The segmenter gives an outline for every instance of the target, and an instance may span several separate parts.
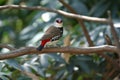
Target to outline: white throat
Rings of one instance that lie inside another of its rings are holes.
[[[59,28],[63,27],[63,23],[56,23],[55,21],[54,25],[55,27],[59,27]]]

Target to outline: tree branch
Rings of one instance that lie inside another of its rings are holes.
[[[31,54],[35,54],[50,53],[57,53],[55,52],[65,53],[80,54],[87,54],[101,52],[116,52],[117,50],[118,49],[114,46],[104,45],[102,46],[91,47],[81,48],[67,47],[52,48],[45,48],[41,51],[37,51],[35,47],[26,47],[14,50],[7,53],[2,54],[1,52],[0,55],[0,60],[2,60],[12,58],[18,57],[24,55]]]
[[[0,10],[5,9],[21,9],[34,10],[40,10],[52,12],[57,13],[70,18],[80,19],[90,21],[97,22],[108,23],[108,20],[106,18],[102,18],[92,17],[80,15],[66,12],[61,10],[51,9],[39,6],[31,7],[25,6],[27,5],[3,5],[5,6],[0,6]]]
[[[112,12],[108,11],[108,15],[109,19],[108,18],[108,23],[110,26],[111,31],[115,44],[117,47],[117,52],[119,56],[119,67],[120,65],[120,44],[118,35],[113,24],[113,22],[111,17],[111,13]]]
[[[118,52],[120,55],[120,44],[118,35],[113,24],[113,23],[110,12],[108,12],[108,14],[109,20],[108,18],[109,22],[107,23],[109,23],[111,30],[111,31],[115,44],[118,48]]]

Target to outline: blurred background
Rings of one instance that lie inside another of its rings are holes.
[[[19,57],[13,59],[3,60],[0,61],[0,80],[32,80],[29,75],[26,76],[26,75],[21,72],[24,71],[29,72],[39,78],[38,80],[101,80],[104,76],[104,74],[108,68],[108,64],[110,64],[103,58],[102,57],[95,54],[89,55],[83,55],[85,54],[79,55],[62,55],[62,57],[60,53],[50,53],[52,54],[31,55],[27,55]],[[0,10],[0,43],[10,44],[11,45],[16,48],[18,48],[26,46],[32,46],[37,47],[40,43],[39,39],[40,39],[44,32],[54,20],[55,18],[60,17],[63,19],[64,25],[64,32],[63,36],[59,42],[61,46],[84,47],[88,47],[88,44],[81,28],[81,27],[76,20],[54,13],[43,11],[35,10],[13,9],[2,9],[4,10]],[[119,4],[120,6],[120,0],[65,0],[66,3],[70,4],[78,14],[89,16],[105,18],[108,18],[107,13],[108,10],[112,11],[111,12],[114,24],[119,36],[120,30],[120,9]],[[16,5],[37,6],[41,6],[54,9],[58,9],[69,12],[68,11],[58,0],[0,0],[0,6],[5,5],[12,5],[12,4]],[[104,45],[105,43],[104,34],[107,34],[112,38],[110,30],[108,25],[106,24],[101,23],[89,22],[86,21],[84,22],[89,33],[95,45]],[[2,48],[4,49],[0,49],[2,53],[9,51],[9,50]],[[109,53],[105,54],[111,56],[109,57],[113,57],[115,56]],[[114,79],[109,79],[112,80]]]

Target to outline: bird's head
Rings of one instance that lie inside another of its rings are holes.
[[[55,27],[63,27],[63,22],[61,18],[56,18],[56,19],[54,23]]]

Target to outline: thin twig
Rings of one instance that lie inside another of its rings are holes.
[[[77,19],[81,19],[89,21],[97,22],[108,23],[108,20],[106,18],[102,18],[92,17],[80,15],[66,12],[61,10],[52,9],[39,6],[32,7],[34,6],[29,7],[24,5],[2,5],[4,6],[0,6],[0,10],[7,9],[21,9],[34,10],[39,10],[51,12],[57,13],[67,17]]]
[[[111,28],[111,32],[113,36],[114,40],[115,43],[118,48],[118,49],[120,53],[120,44],[118,35],[113,24],[110,12],[108,12],[109,20],[109,22],[108,22]]]
[[[119,67],[120,65],[120,44],[118,35],[113,24],[110,11],[108,11],[109,22],[108,22],[110,26],[112,35],[116,46],[117,46],[117,52],[119,56]]]

